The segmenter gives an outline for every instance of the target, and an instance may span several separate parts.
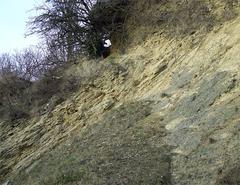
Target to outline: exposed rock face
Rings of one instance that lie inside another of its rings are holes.
[[[240,185],[240,179],[240,85],[240,52],[240,20],[236,19],[209,33],[203,41],[193,47],[191,43],[195,36],[191,36],[181,40],[168,40],[158,35],[154,35],[142,45],[132,49],[128,54],[105,60],[98,63],[94,61],[86,61],[68,70],[66,74],[80,76],[83,80],[81,89],[68,100],[55,107],[51,112],[47,112],[39,119],[27,121],[26,126],[10,129],[2,122],[0,133],[0,180],[10,179],[13,184],[33,185],[42,184],[93,184],[100,185],[111,184],[207,185]]]

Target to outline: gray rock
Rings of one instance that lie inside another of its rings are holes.
[[[11,185],[10,182],[11,181],[6,181],[6,182],[1,185]]]

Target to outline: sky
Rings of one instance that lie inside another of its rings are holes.
[[[37,3],[35,2],[41,2],[38,0],[0,0],[0,53],[6,53],[12,52],[16,50],[20,50],[29,47],[38,43],[39,43],[39,40],[37,36],[30,36],[26,38],[25,37],[25,33],[27,32],[26,23],[27,22],[29,17],[33,15],[34,15],[35,11],[29,11],[34,8]]]

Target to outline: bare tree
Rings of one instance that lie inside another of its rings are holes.
[[[32,18],[29,24],[30,31],[29,34],[37,33],[42,35],[45,39],[49,41],[48,44],[52,47],[60,48],[64,48],[68,61],[73,56],[74,52],[79,51],[80,47],[84,45],[84,41],[87,30],[91,25],[89,18],[89,16],[91,9],[94,4],[94,0],[48,0],[43,5],[36,8],[40,14],[37,16]]]
[[[31,49],[24,49],[26,50],[16,52],[13,54],[2,54],[0,57],[0,117],[10,118],[12,120],[24,117],[28,115],[28,111],[32,102],[31,95],[32,97],[31,87],[34,81],[41,78],[50,67],[46,65],[45,53],[38,49],[33,50]]]
[[[114,0],[110,1],[106,0],[102,1],[90,0],[48,0],[43,5],[36,8],[39,13],[39,15],[31,18],[29,24],[30,35],[36,33],[42,35],[44,39],[46,39],[50,48],[56,50],[60,50],[66,55],[65,58],[70,61],[76,53],[90,54],[88,53],[96,54],[98,43],[104,33],[112,33],[121,30],[120,28],[125,20],[127,14],[126,7],[128,0]]]

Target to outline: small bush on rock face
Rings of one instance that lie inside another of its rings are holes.
[[[56,94],[58,94],[60,91],[60,86],[59,88],[61,81],[62,83],[62,79],[56,79],[52,76],[45,76],[40,80],[35,83],[31,90],[32,92],[32,100],[36,106],[41,106],[48,102],[49,99]]]
[[[0,103],[1,114],[2,112],[1,117],[7,119],[14,120],[27,117],[30,103],[30,101],[28,98],[28,93],[27,89],[31,86],[31,82],[18,77],[16,74],[9,72],[5,72],[5,74],[1,76],[0,85],[0,99],[1,105]]]

